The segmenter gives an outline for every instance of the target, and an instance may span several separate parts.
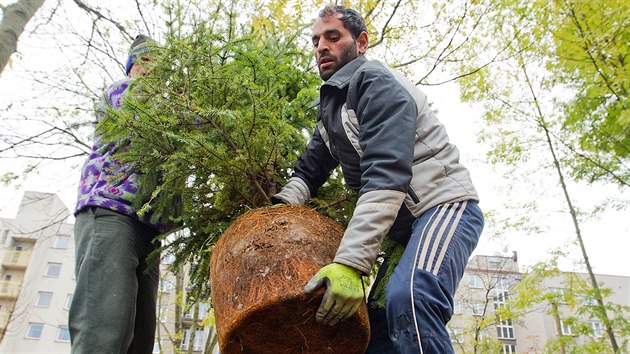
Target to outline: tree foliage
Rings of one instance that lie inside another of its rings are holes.
[[[494,39],[492,53],[502,53],[494,62],[460,81],[463,89],[462,98],[468,101],[484,102],[485,110],[484,116],[490,127],[483,140],[492,143],[491,161],[516,165],[525,163],[543,140],[528,138],[539,134],[543,125],[537,117],[544,116],[546,126],[562,154],[559,158],[573,177],[591,182],[613,182],[624,188],[629,186],[630,133],[628,129],[627,68],[629,21],[626,14],[630,5],[625,1],[600,1],[588,2],[567,0],[522,2],[507,0],[498,3],[479,25],[478,31]],[[457,66],[460,73],[467,72],[484,62],[488,62],[487,54],[480,53],[479,57]],[[479,52],[470,46],[469,51]]]
[[[158,60],[147,76],[133,81],[129,89],[133,94],[124,100],[120,110],[109,110],[99,127],[105,139],[130,146],[118,156],[125,162],[136,166],[142,187],[136,202],[139,213],[149,212],[156,221],[182,223],[190,231],[183,237],[169,239],[168,248],[175,254],[178,261],[198,265],[195,284],[207,286],[208,249],[234,219],[249,209],[270,205],[270,199],[288,179],[293,165],[304,148],[315,121],[315,110],[309,108],[317,96],[318,77],[310,67],[311,54],[298,44],[295,32],[263,32],[251,26],[250,22],[239,23],[237,15],[217,7],[214,18],[197,20],[187,29],[179,22],[177,8],[168,9],[172,22]],[[334,179],[324,190],[343,202],[344,186]]]
[[[461,81],[463,89],[462,99],[484,103],[484,118],[488,124],[483,140],[491,144],[490,158],[493,163],[503,163],[513,167],[511,174],[536,173],[550,169],[557,177],[557,182],[575,230],[576,242],[579,246],[584,266],[589,274],[607,333],[614,351],[619,351],[614,331],[586,250],[580,226],[583,216],[575,205],[575,198],[569,191],[569,175],[579,178],[591,176],[590,180],[614,181],[622,187],[627,187],[628,170],[626,165],[629,157],[617,154],[616,150],[624,145],[626,127],[618,124],[627,103],[609,89],[624,85],[615,81],[616,73],[622,72],[612,61],[606,73],[599,68],[604,66],[595,60],[584,60],[599,55],[593,52],[594,46],[589,43],[592,34],[584,30],[590,10],[604,17],[608,12],[621,11],[626,6],[618,2],[602,2],[595,6],[580,6],[581,2],[563,1],[543,1],[521,2],[506,0],[500,3],[481,26],[481,30],[496,38],[496,47],[506,49],[500,60]],[[611,15],[613,29],[607,38],[621,42],[623,35],[618,26],[624,27],[625,17]],[[609,137],[607,149],[591,148],[585,142],[601,141],[602,137]],[[598,117],[608,117],[606,124],[594,124]],[[601,95],[598,99],[584,97],[595,93]],[[584,102],[590,102],[590,110],[584,110]],[[549,162],[540,166],[535,163],[542,160]],[[459,70],[469,71],[468,67],[464,65]],[[545,151],[546,158],[542,158],[540,151]],[[622,48],[626,44],[613,46]]]
[[[630,11],[630,2],[621,0],[609,1],[590,1],[556,0],[548,9],[554,46],[553,59],[547,62],[556,84],[564,84],[574,94],[560,105],[564,114],[562,127],[564,143],[575,152],[566,158],[575,177],[589,181],[604,180],[616,183],[626,188],[630,185],[630,106],[628,99],[630,69],[628,63],[630,59],[630,19],[627,15]]]
[[[521,318],[531,312],[543,312],[570,327],[572,335],[560,335],[544,343],[545,352],[552,353],[564,352],[569,353],[600,353],[615,352],[614,348],[606,337],[603,328],[601,333],[595,333],[592,324],[594,320],[602,324],[609,321],[617,339],[621,353],[626,348],[630,339],[630,323],[628,319],[629,307],[617,304],[608,299],[612,294],[613,289],[604,287],[602,283],[597,290],[593,287],[585,274],[577,273],[563,273],[557,268],[558,253],[548,262],[537,263],[527,271],[513,289],[509,304],[509,310],[514,318]],[[554,291],[547,286],[552,278],[562,286],[562,291]],[[604,307],[600,306],[596,300],[599,293],[606,300]]]

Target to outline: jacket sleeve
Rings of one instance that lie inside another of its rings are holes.
[[[280,200],[285,203],[292,204],[305,204],[310,197],[315,196],[320,186],[324,184],[330,175],[331,171],[338,165],[338,161],[332,157],[321,136],[317,128],[314,133],[305,151],[299,158],[296,164],[294,172],[288,183],[284,186],[280,192],[272,197],[272,199]]]
[[[350,83],[347,103],[350,108],[354,109],[359,125],[359,144],[362,150],[360,162],[361,174],[361,188],[358,201],[353,215],[346,230],[334,261],[345,264],[369,275],[382,241],[393,224],[407,193],[412,176],[412,167],[416,128],[417,106],[411,95],[391,72],[384,65],[370,66],[356,73]]]

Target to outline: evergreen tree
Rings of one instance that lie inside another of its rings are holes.
[[[247,21],[239,25],[239,18],[231,12],[218,11],[212,19],[194,22],[186,32],[175,19],[149,75],[133,82],[121,110],[107,112],[99,128],[105,139],[130,146],[118,155],[124,163],[132,163],[140,174],[141,189],[136,206],[140,213],[149,213],[154,220],[184,225],[189,231],[182,237],[164,239],[166,247],[175,254],[177,261],[192,264],[193,282],[201,293],[207,294],[208,250],[232,221],[247,210],[271,204],[269,197],[277,192],[290,176],[291,168],[304,148],[316,120],[316,110],[312,108],[320,80],[311,67],[311,52],[298,46],[297,33],[282,31],[272,33],[253,28]],[[323,190],[320,204],[347,202],[344,187],[339,178],[334,178]],[[342,208],[332,216],[343,222],[349,208]],[[171,12],[172,17],[177,20],[177,12]]]

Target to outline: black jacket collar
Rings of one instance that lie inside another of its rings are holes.
[[[366,55],[360,55],[348,63],[332,75],[323,85],[326,86],[333,86],[338,88],[342,88],[346,86],[357,69],[367,61]]]

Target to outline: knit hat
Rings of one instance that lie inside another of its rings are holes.
[[[157,50],[159,44],[154,40],[146,35],[140,34],[135,38],[130,47],[129,52],[129,56],[125,66],[125,71],[128,76],[135,60],[143,54],[153,51]]]

